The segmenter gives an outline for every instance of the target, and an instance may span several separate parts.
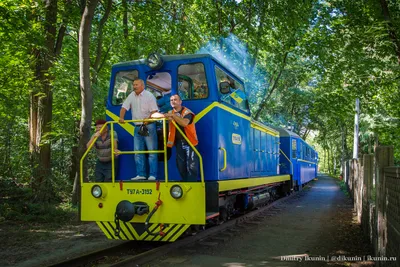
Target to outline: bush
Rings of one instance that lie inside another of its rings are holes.
[[[0,178],[0,212],[1,216],[0,221],[34,222],[39,223],[69,223],[76,219],[77,213],[77,209],[73,207],[70,202],[52,203],[32,203],[31,200],[33,199],[32,192],[27,185],[19,184],[15,183],[12,179],[8,179]]]

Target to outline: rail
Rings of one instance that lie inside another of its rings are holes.
[[[306,160],[299,159],[296,161],[301,162],[303,162],[311,164],[318,164],[315,162],[308,161]]]
[[[141,154],[160,153],[164,153],[164,166],[165,180],[166,186],[168,183],[168,168],[167,159],[166,122],[166,118],[159,118],[155,119],[133,120],[126,120],[125,123],[136,122],[153,122],[162,120],[163,124],[163,134],[164,150],[154,150],[132,151],[121,151],[118,153],[119,155],[130,154]],[[205,186],[204,182],[203,161],[201,156],[197,149],[193,145],[186,136],[182,130],[178,127],[174,121],[172,121],[177,129],[185,139],[196,154],[199,158],[200,169],[201,181],[202,185]],[[97,142],[98,137],[96,137],[87,149],[80,160],[80,179],[81,187],[83,184],[83,162],[93,146]],[[115,179],[114,158],[115,154],[114,149],[114,142],[111,142],[111,149],[112,175],[112,183],[115,187]],[[114,140],[114,124],[120,124],[120,122],[114,121],[107,121],[100,130],[100,132],[107,127],[110,123],[111,133],[111,140]]]

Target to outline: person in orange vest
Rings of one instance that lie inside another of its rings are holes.
[[[178,169],[183,181],[197,181],[198,175],[199,162],[198,157],[194,151],[182,135],[175,127],[174,123],[169,123],[169,130],[167,146],[171,147],[175,145],[176,149],[176,161]],[[195,115],[192,111],[182,105],[182,101],[179,95],[175,94],[170,97],[170,103],[173,109],[165,114],[160,114],[170,120],[175,122],[185,134],[194,147],[199,143],[198,142],[194,121]],[[151,117],[160,117],[159,113]]]

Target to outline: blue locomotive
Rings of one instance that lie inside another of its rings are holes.
[[[204,225],[210,222],[219,222],[227,220],[230,216],[267,203],[280,193],[287,193],[316,177],[318,156],[314,149],[295,134],[283,129],[270,127],[252,119],[243,81],[230,71],[215,58],[207,54],[162,56],[152,53],[147,60],[139,60],[113,65],[107,104],[107,126],[118,133],[119,148],[122,152],[119,158],[119,168],[109,183],[85,182],[81,176],[82,198],[81,218],[85,221],[95,221],[108,238],[115,239],[161,241],[173,242],[192,225]],[[134,154],[139,152],[133,150],[134,123],[118,124],[118,118],[122,102],[132,91],[132,81],[137,78],[144,80],[148,91],[152,92],[157,98],[161,110],[166,111],[170,108],[168,100],[170,95],[178,94],[183,101],[183,105],[195,113],[195,122],[199,144],[194,148],[200,159],[200,174],[196,182],[183,182],[176,167],[175,156],[175,149],[169,150],[166,146],[167,122],[163,119],[157,121],[159,136],[159,151],[143,151],[139,153],[159,152],[158,181],[130,181],[136,174]],[[86,157],[88,150],[80,162]]]

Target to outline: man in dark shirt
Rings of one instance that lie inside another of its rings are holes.
[[[197,181],[198,175],[198,168],[199,162],[198,157],[192,148],[179,131],[175,127],[172,123],[169,123],[169,132],[167,146],[169,147],[176,146],[176,161],[178,169],[183,181]],[[198,141],[194,123],[195,114],[187,108],[182,105],[182,101],[179,95],[175,94],[170,97],[170,103],[173,109],[164,115],[168,120],[173,120],[177,125],[185,134],[188,139],[193,146],[197,146]],[[160,117],[160,114],[155,114],[155,117]]]

